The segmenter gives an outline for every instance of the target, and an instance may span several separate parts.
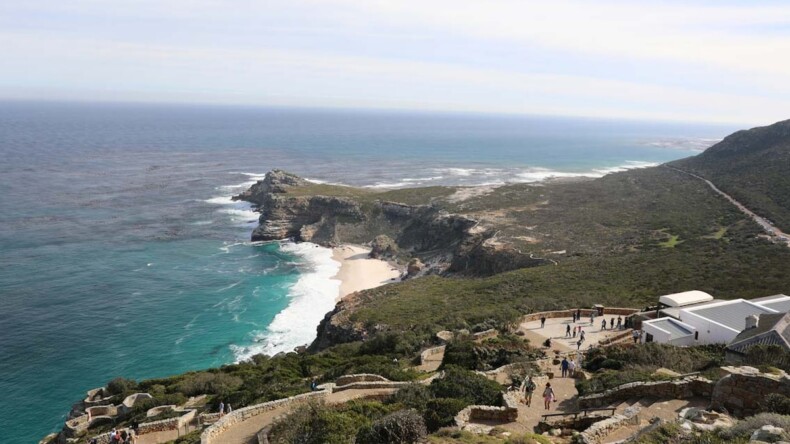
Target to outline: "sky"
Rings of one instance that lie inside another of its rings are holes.
[[[283,0],[1,0],[0,5],[0,99],[207,103],[278,106],[368,108],[557,115],[755,124],[790,119],[790,1],[497,0]]]

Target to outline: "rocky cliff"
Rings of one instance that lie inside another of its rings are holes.
[[[314,184],[292,174],[279,170],[272,170],[264,178],[233,199],[252,202],[261,214],[259,224],[252,233],[252,241],[293,239],[297,241],[308,241],[328,246],[345,242],[365,244],[387,235],[394,243],[390,249],[397,251],[401,259],[418,258],[427,265],[422,272],[436,273],[449,272],[471,275],[486,275],[511,269],[544,264],[543,260],[531,258],[503,245],[492,242],[495,232],[492,228],[469,216],[450,213],[435,205],[427,204],[411,205],[382,199],[385,195],[362,189]]]

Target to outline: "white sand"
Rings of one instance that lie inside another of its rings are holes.
[[[333,259],[341,263],[341,268],[335,278],[341,281],[338,300],[351,293],[398,281],[402,271],[385,261],[368,258],[369,248],[351,245],[343,245],[333,249]]]

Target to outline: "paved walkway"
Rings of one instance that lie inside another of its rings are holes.
[[[585,350],[598,345],[600,341],[622,333],[627,330],[616,330],[617,316],[605,315],[602,317],[596,316],[591,325],[589,316],[574,323],[571,318],[551,318],[546,320],[545,326],[541,327],[539,320],[521,323],[518,330],[523,331],[533,347],[541,348],[546,339],[550,338],[552,342],[550,349],[562,352],[577,351],[578,333],[575,338],[566,336],[566,329],[569,324],[572,329],[580,326],[585,333],[585,340],[580,349]],[[602,318],[607,320],[607,330],[601,330],[601,322]],[[613,316],[615,320],[615,330],[608,329]]]
[[[217,437],[214,441],[225,444],[257,444],[257,433],[262,429],[272,423],[275,418],[281,415],[288,414],[292,409],[291,407],[283,406],[256,416],[235,425]],[[371,397],[385,396],[393,394],[397,389],[353,389],[330,394],[325,401],[329,404],[340,404],[355,399]]]

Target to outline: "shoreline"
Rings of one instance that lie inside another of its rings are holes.
[[[401,270],[385,260],[369,258],[370,248],[348,244],[343,244],[332,249],[332,258],[340,264],[339,272],[332,278],[341,281],[336,302],[342,301],[344,297],[352,293],[399,281],[401,274]]]

